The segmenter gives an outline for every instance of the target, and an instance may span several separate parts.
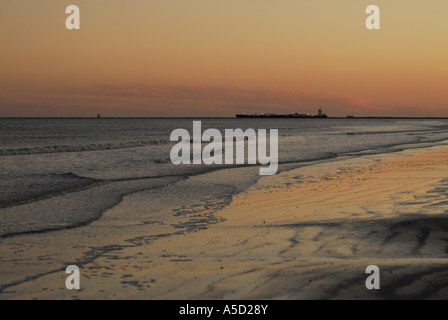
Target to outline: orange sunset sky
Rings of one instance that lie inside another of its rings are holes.
[[[331,116],[448,116],[448,0],[419,1],[413,0],[118,0],[0,0],[0,117],[19,116],[95,116],[98,112],[105,116],[232,116],[240,112],[315,113],[319,106]],[[65,8],[72,4],[79,6],[81,13],[81,29],[68,31],[65,27]],[[381,13],[381,30],[368,31],[365,26],[366,7],[372,4],[379,6]]]

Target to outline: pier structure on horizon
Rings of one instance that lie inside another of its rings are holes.
[[[236,114],[236,118],[328,118],[328,116],[327,115],[323,113],[322,108],[320,108],[317,115],[312,115],[309,113],[305,114],[299,113],[288,114],[282,113],[278,114],[272,113],[248,114],[246,113],[240,114]]]

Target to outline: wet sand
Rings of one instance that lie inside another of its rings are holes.
[[[438,146],[429,148],[409,150],[396,153],[349,158],[307,166],[262,179],[255,185],[234,197],[231,204],[218,211],[202,227],[190,232],[152,239],[143,245],[126,247],[98,258],[81,266],[81,290],[69,291],[64,286],[66,275],[64,271],[56,272],[7,288],[0,298],[22,299],[245,299],[448,299],[448,146]],[[381,290],[367,290],[365,285],[367,265],[376,265],[380,268]],[[122,203],[105,213],[104,217],[125,210],[132,198],[125,198]],[[206,181],[219,173],[210,173]]]

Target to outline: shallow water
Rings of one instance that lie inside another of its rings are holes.
[[[81,264],[123,247],[145,245],[155,238],[206,228],[208,223],[214,223],[213,212],[229,203],[234,195],[257,182],[260,173],[256,166],[204,165],[172,165],[169,154],[174,143],[169,141],[171,131],[177,128],[184,128],[192,132],[193,119],[0,119],[0,238],[2,250],[0,292],[15,283],[22,283],[40,275],[54,272],[72,263]],[[279,129],[279,170],[286,170],[341,156],[371,153],[379,153],[433,144],[438,141],[448,140],[448,120],[388,119],[201,119],[202,129],[215,128],[222,132],[226,129]]]
[[[181,165],[175,166],[170,163],[169,152],[174,143],[169,142],[171,131],[177,128],[184,128],[191,132],[193,119],[0,119],[0,207],[8,207],[65,194],[76,193],[103,184],[115,183],[117,197],[131,192],[125,185],[136,179],[151,179],[157,177],[175,177],[181,179],[219,168],[227,168],[231,166]],[[388,152],[393,146],[442,140],[448,138],[448,120],[355,119],[202,119],[202,129],[215,128],[224,133],[225,129],[279,129],[279,163],[298,164],[304,161],[329,158],[358,151]],[[20,223],[9,224],[9,210],[2,210],[2,235],[38,229],[32,221],[41,219],[38,215],[48,215],[47,211],[51,211],[52,202],[47,200],[49,207]],[[71,217],[72,224],[77,225],[100,215],[99,211],[89,214],[79,213]],[[66,227],[65,215],[52,214],[51,223],[53,227],[60,225]],[[98,197],[98,209],[103,208],[102,199]],[[149,181],[142,189],[153,187]]]

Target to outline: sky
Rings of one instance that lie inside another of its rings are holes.
[[[0,0],[0,117],[28,116],[87,117],[100,115],[113,117],[206,116],[233,116],[237,113],[316,113],[320,107],[330,116],[448,116],[448,19],[448,0],[421,1],[417,0],[109,0]],[[365,26],[366,8],[373,4],[380,8],[380,30],[368,30]],[[67,30],[65,8],[76,4],[80,10],[80,30]]]

